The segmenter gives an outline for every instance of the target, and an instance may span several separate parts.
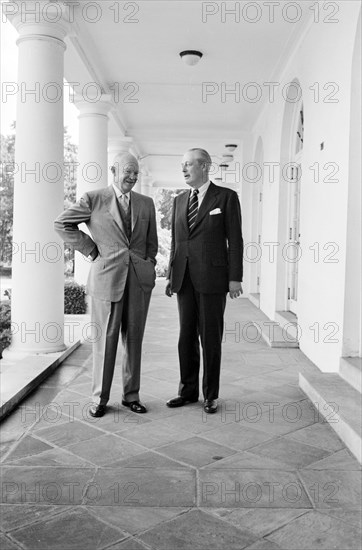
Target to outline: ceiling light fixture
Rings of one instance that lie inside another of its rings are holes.
[[[224,162],[229,162],[227,163],[233,162],[234,158],[232,154],[224,154],[222,155],[223,161]]]
[[[224,162],[225,163],[220,164],[219,166],[222,171],[227,169],[229,165],[230,164],[228,164]]]
[[[187,50],[180,52],[180,56],[184,63],[190,66],[194,66],[195,65],[199,62],[203,55],[200,51],[194,50]]]
[[[237,145],[235,144],[227,144],[226,146],[225,144],[225,148],[229,151],[228,152],[232,153],[237,147]]]

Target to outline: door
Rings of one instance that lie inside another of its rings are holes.
[[[298,287],[298,269],[302,251],[300,243],[300,202],[301,172],[300,155],[297,155],[293,164],[290,168],[290,173],[289,182],[290,187],[289,200],[289,228],[288,242],[285,248],[285,253],[284,258],[287,263],[288,269],[288,309],[297,315]]]
[[[262,224],[262,207],[263,193],[262,180],[260,181],[258,192],[259,190],[258,203],[257,235],[258,243],[258,251],[261,251],[261,246]],[[261,267],[261,252],[260,256],[257,262],[256,277],[257,278],[256,283],[257,293],[260,293],[260,289]]]

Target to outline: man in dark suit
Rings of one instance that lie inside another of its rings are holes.
[[[240,204],[236,192],[230,189],[214,185],[209,179],[211,160],[210,155],[204,149],[190,149],[183,157],[182,170],[186,182],[192,189],[177,196],[174,201],[172,217],[172,237],[166,294],[171,297],[173,292],[177,293],[180,327],[179,341],[178,345],[180,369],[179,395],[166,403],[170,407],[178,407],[198,400],[199,388],[200,352],[199,337],[202,345],[204,370],[202,385],[205,413],[216,413],[219,388],[222,337],[224,325],[224,314],[227,291],[232,299],[241,295],[243,243],[242,237]]]
[[[91,312],[93,326],[99,330],[93,344],[93,385],[92,389],[94,404],[89,413],[95,417],[103,416],[109,399],[115,364],[118,343],[120,332],[123,348],[122,368],[123,372],[123,389],[122,404],[137,413],[146,413],[146,408],[139,399],[142,342],[152,289],[155,284],[155,265],[158,246],[154,203],[151,198],[132,191],[138,177],[139,169],[137,159],[128,153],[116,157],[112,171],[114,175],[114,184],[108,187],[85,193],[77,203],[66,210],[55,220],[55,229],[62,238],[85,256],[92,260],[87,286],[87,292],[91,297]],[[88,226],[91,236],[80,230],[77,225],[84,222]]]

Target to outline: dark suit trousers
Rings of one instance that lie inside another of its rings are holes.
[[[226,293],[206,294],[197,292],[194,287],[187,266],[182,286],[177,295],[180,325],[180,333],[178,347],[180,367],[180,376],[179,395],[187,399],[197,399],[199,395],[200,339],[203,352],[203,376],[202,387],[204,399],[212,400],[218,398],[221,360],[221,350],[223,331],[223,320],[226,302]]]
[[[123,296],[119,302],[102,301],[92,297],[92,323],[94,323],[93,356],[93,385],[92,392],[94,400],[97,404],[105,405],[109,400],[115,365],[119,336],[121,337],[123,351],[122,358],[123,392],[122,398],[128,402],[139,400],[142,342],[151,294],[151,292],[144,292],[139,283],[133,267],[132,262],[130,262],[126,285]]]

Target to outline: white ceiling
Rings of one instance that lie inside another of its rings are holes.
[[[222,21],[223,9],[250,6],[246,15],[249,19],[256,17],[255,2],[201,2],[197,0],[169,1],[143,1],[119,3],[119,23],[115,22],[115,2],[102,1],[99,5],[102,9],[101,18],[95,23],[86,22],[78,6],[75,11],[76,16],[75,35],[69,42],[66,58],[66,80],[85,82],[96,79],[108,93],[114,82],[119,83],[120,99],[110,125],[110,134],[115,137],[122,134],[132,137],[137,151],[144,161],[156,184],[183,185],[180,169],[181,157],[186,149],[197,146],[206,148],[216,159],[226,152],[223,145],[231,142],[241,144],[244,134],[251,130],[267,98],[267,89],[262,83],[271,81],[311,12],[307,7],[314,2],[303,2],[303,16],[298,23],[284,21],[282,14],[282,2],[275,9],[275,21],[270,23],[267,2],[258,2],[261,19],[253,24],[241,16],[239,23],[232,14]],[[194,67],[187,66],[180,59],[179,52],[186,49],[198,49],[204,54],[202,60]],[[242,89],[246,85],[251,98],[256,89],[247,84],[253,82],[259,84],[263,92],[262,99],[254,103],[243,98]],[[237,82],[241,88],[237,97],[228,94],[222,103],[221,89],[223,85],[230,89],[235,88]],[[207,83],[212,83],[216,93],[203,98],[202,91]],[[218,14],[203,17],[202,9],[218,10]],[[136,92],[130,98],[138,102],[126,102],[130,92]],[[127,17],[136,22],[126,22]],[[288,16],[294,17],[292,9]]]

